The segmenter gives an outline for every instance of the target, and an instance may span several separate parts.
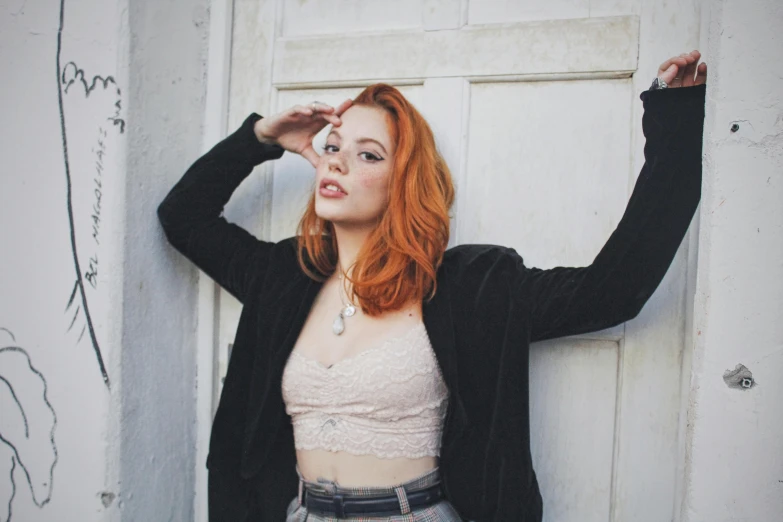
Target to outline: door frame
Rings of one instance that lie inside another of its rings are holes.
[[[217,316],[219,309],[219,286],[207,275],[199,270],[198,279],[196,348],[196,451],[195,488],[193,512],[195,522],[208,522],[208,471],[206,466],[213,416],[217,403],[217,357],[219,346],[217,342]],[[204,154],[216,143],[225,137],[227,133],[230,66],[233,18],[233,0],[210,0],[210,22],[207,46],[207,75],[201,149]]]
[[[233,0],[210,0],[210,30],[208,42],[207,87],[202,148],[204,152],[225,136],[238,116],[247,112],[233,104],[229,113],[229,98],[239,98],[237,104],[251,103],[254,110],[266,111],[273,106],[279,88],[302,88],[303,84],[277,84],[270,79],[275,73],[274,57],[281,50],[275,48],[280,34],[281,0],[257,0],[251,9],[246,1],[236,9]],[[207,522],[207,470],[204,465],[208,449],[213,413],[217,403],[219,386],[217,382],[218,354],[222,348],[218,339],[221,291],[209,277],[200,272],[199,277],[197,348],[197,441],[195,521]],[[680,15],[675,26],[660,32],[660,22],[653,24],[651,10],[661,17],[664,7],[647,5],[640,1],[637,49],[638,54],[633,75],[634,92],[641,92],[648,85],[657,64],[656,59],[687,50],[679,48],[682,42],[706,50],[706,21],[709,13],[700,0],[680,0],[667,8],[666,12],[678,11]],[[684,492],[684,468],[687,458],[685,446],[688,394],[691,370],[690,335],[696,274],[696,257],[698,241],[698,218],[695,218],[683,247],[687,249],[685,271],[685,341],[681,347],[679,431],[676,442],[678,450],[671,520],[680,520],[680,506]],[[273,67],[266,78],[257,78],[252,98],[243,95],[249,87],[240,81],[228,83],[232,76],[231,61],[240,58],[232,55],[234,9],[253,12],[252,21],[258,31],[270,34],[264,47],[253,48],[254,54],[247,62],[249,67],[262,66],[272,58]],[[632,136],[631,186],[644,160],[641,140]],[[633,133],[641,133],[641,109],[633,113]],[[461,89],[469,89],[471,83],[480,83],[488,79],[462,80]],[[268,237],[270,224],[268,219],[262,221],[261,236]],[[464,25],[465,0],[460,2],[459,25]],[[696,26],[696,32],[673,38],[679,31]],[[266,189],[271,189],[271,176],[265,176],[262,182]],[[612,504],[610,519],[622,516]],[[455,243],[460,230],[457,223],[451,241]],[[356,85],[363,82],[353,80],[335,83]],[[617,464],[619,447],[615,447],[613,467]],[[263,205],[262,213],[271,212],[271,205]],[[622,387],[623,377],[620,371],[618,387]],[[568,74],[554,75],[560,80]],[[612,486],[612,500],[617,485]],[[611,73],[597,74],[611,77]],[[461,114],[454,119],[463,119]]]

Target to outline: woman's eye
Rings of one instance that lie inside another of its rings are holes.
[[[360,153],[360,156],[363,156],[365,160],[372,161],[379,161],[383,159],[371,153],[367,152],[364,152]]]
[[[337,152],[338,148],[337,147],[333,145],[328,144],[324,146],[323,149],[326,152]]]

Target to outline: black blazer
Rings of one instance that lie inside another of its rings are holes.
[[[463,518],[482,521],[541,521],[542,501],[531,460],[529,432],[528,367],[530,342],[606,329],[635,317],[663,278],[686,232],[700,198],[705,86],[642,92],[645,161],[621,221],[590,266],[578,268],[559,267],[546,270],[527,267],[514,249],[492,245],[461,245],[448,250],[439,269],[436,296],[423,304],[424,323],[450,394],[439,462],[446,494]],[[283,149],[258,142],[252,127],[261,116],[253,112],[237,130],[196,161],[170,191],[157,210],[167,238],[173,246],[244,304],[212,432],[208,455],[210,522],[284,521],[286,504],[297,494],[293,429],[281,395],[281,373],[321,285],[305,276],[297,264],[294,237],[275,243],[262,241],[221,217],[222,209],[238,185],[263,161],[281,157]]]

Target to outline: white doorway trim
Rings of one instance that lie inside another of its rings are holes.
[[[219,291],[216,285],[210,277],[200,271],[198,286],[198,299],[196,347],[197,353],[196,400],[196,444],[194,518],[195,522],[208,522],[208,472],[206,466],[213,414],[217,400],[216,393],[217,319]],[[201,151],[205,153],[226,135],[228,108],[229,74],[233,12],[233,0],[210,0],[210,21],[207,54],[207,82]]]

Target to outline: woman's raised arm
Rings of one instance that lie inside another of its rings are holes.
[[[644,149],[645,161],[623,216],[615,230],[590,266],[577,268],[559,267],[546,270],[525,267],[519,255],[518,289],[531,298],[531,342],[599,330],[619,324],[636,316],[664,277],[688,228],[700,200],[702,176],[702,144],[705,96],[706,65],[697,69],[689,63],[684,72],[692,75],[681,87],[645,91],[640,96],[644,106],[642,126],[646,141]],[[697,72],[696,83],[692,79],[693,72]],[[668,64],[666,70],[671,74],[672,69]]]
[[[280,158],[286,149],[301,154],[313,163],[318,157],[312,148],[312,138],[328,124],[340,125],[339,115],[351,104],[347,101],[337,109],[324,104],[315,103],[307,107],[297,106],[266,119],[255,113],[250,114],[238,129],[215,146],[191,165],[158,207],[157,213],[168,241],[180,252],[242,303],[252,278],[261,274],[267,265],[274,243],[260,240],[238,225],[228,222],[222,215],[223,209],[237,187],[252,171],[254,167],[265,161]]]
[[[273,244],[259,240],[243,228],[227,221],[222,215],[223,209],[234,191],[251,172],[255,166],[265,161],[281,157],[285,150],[279,146],[260,142],[254,132],[254,125],[262,117],[254,113],[245,119],[240,128],[220,142],[193,163],[170,191],[158,207],[157,212],[161,225],[170,244],[239,300],[244,301],[244,295],[255,269],[265,267]]]

